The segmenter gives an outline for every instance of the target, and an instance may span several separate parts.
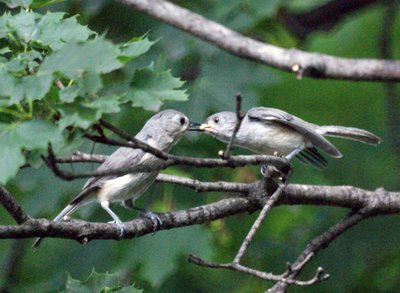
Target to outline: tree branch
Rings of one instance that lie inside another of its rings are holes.
[[[161,0],[118,0],[121,2],[147,14],[159,20],[167,23],[221,48],[237,56],[275,67],[287,71],[292,72],[294,67],[301,69],[303,75],[318,78],[325,78],[370,81],[400,81],[400,61],[394,61],[371,59],[356,59],[335,57],[318,53],[310,53],[295,49],[285,49],[265,43],[246,37],[219,24],[169,2]]]
[[[56,161],[58,163],[88,163],[86,162],[101,163],[105,161],[105,159],[109,156],[98,154],[92,154],[84,153],[79,151],[75,151],[74,154],[69,157],[61,158],[57,158]]]
[[[236,116],[237,120],[231,137],[228,143],[225,151],[222,155],[222,158],[227,159],[231,158],[230,157],[230,152],[234,142],[236,136],[238,131],[239,131],[244,115],[241,112],[241,107],[242,97],[240,93],[237,93],[236,96]]]
[[[245,238],[233,261],[231,262],[234,264],[239,264],[244,254],[248,248],[258,229],[259,229],[267,214],[272,208],[276,203],[282,194],[284,189],[285,185],[280,185],[277,190],[273,193],[264,206],[256,220],[252,226],[249,232]]]
[[[214,182],[202,182],[198,180],[176,176],[164,174],[158,174],[156,181],[162,183],[172,183],[181,185],[192,188],[197,192],[231,192],[247,194],[251,190],[252,184],[241,183],[220,181]]]
[[[320,270],[317,270],[316,275],[311,279],[306,281],[302,281],[293,279],[288,279],[281,275],[277,275],[256,270],[246,267],[238,263],[231,263],[225,264],[213,263],[207,262],[198,257],[194,255],[189,255],[188,260],[189,262],[203,267],[214,268],[227,269],[243,273],[265,280],[281,282],[293,285],[304,286],[309,286],[319,282],[325,280],[318,276],[320,275]]]
[[[373,215],[372,213],[359,211],[357,212],[352,212],[345,217],[339,222],[331,227],[327,231],[311,240],[307,245],[305,249],[292,265],[289,265],[289,269],[284,275],[287,279],[296,278],[306,264],[315,256],[317,252],[324,248],[327,248],[332,241],[347,230],[361,221]],[[287,286],[291,283],[279,281],[274,287],[267,291],[269,293],[277,293],[286,292]],[[325,277],[328,278],[329,274]]]
[[[327,205],[341,207],[365,207],[377,214],[392,214],[400,212],[400,192],[388,192],[382,189],[374,191],[369,191],[346,186],[339,186],[335,187],[323,186],[293,185],[289,184],[277,204]],[[119,230],[115,225],[104,223],[90,223],[82,221],[64,222],[57,223],[43,219],[30,219],[20,225],[12,226],[0,226],[0,238],[55,237],[81,240],[85,238],[89,240],[100,239],[119,239]],[[163,222],[161,229],[169,229],[202,223],[244,212],[253,212],[263,207],[262,202],[251,199],[252,194],[259,190],[262,180],[251,184],[248,198],[242,197],[224,199],[220,201],[186,210],[165,213],[161,213],[160,217]],[[154,227],[152,221],[146,218],[138,218],[126,223],[127,229],[126,239],[141,236],[153,232]],[[203,182],[198,182],[202,189]]]
[[[229,159],[216,159],[202,158],[168,155],[168,159],[158,164],[158,166],[152,166],[140,165],[127,168],[112,169],[100,171],[86,172],[78,174],[73,173],[61,170],[57,165],[57,159],[53,153],[51,145],[48,146],[48,157],[44,159],[47,165],[53,172],[57,176],[65,180],[72,180],[80,178],[99,177],[110,175],[124,175],[130,173],[149,172],[166,169],[168,167],[177,165],[190,166],[200,168],[210,168],[225,167],[234,168],[249,165],[269,164],[281,169],[286,169],[291,167],[290,162],[286,159],[273,156],[257,155],[246,155],[230,157]],[[141,148],[141,146],[134,146],[134,148]]]
[[[27,214],[25,212],[19,204],[4,187],[0,186],[0,201],[9,214],[13,217],[16,222],[16,223],[21,224],[29,220],[30,216]]]

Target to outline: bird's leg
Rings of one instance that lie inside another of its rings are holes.
[[[268,165],[264,164],[263,164],[260,169],[260,171],[263,177],[268,177],[267,170]],[[276,150],[273,154],[273,156],[275,156],[281,158],[283,157],[283,155],[277,151]],[[280,172],[276,167],[272,167],[274,171],[279,172]]]
[[[263,164],[265,165],[262,165],[260,170],[263,177],[274,177],[280,181],[283,181],[285,176],[284,176],[282,172],[274,166],[270,166]],[[287,156],[286,157],[289,160],[298,154],[302,149],[301,145],[298,146],[298,147]],[[272,154],[275,156],[281,158],[285,157],[284,155],[276,151]]]
[[[163,223],[159,216],[155,213],[147,210],[143,208],[137,207],[132,205],[129,207],[140,212],[140,216],[148,218],[154,223],[154,230],[158,230],[162,225]]]
[[[147,210],[146,209],[134,206],[134,200],[130,199],[123,201],[123,206],[129,209],[131,209],[139,211],[141,216],[148,218],[153,221],[154,230],[157,231],[160,227],[162,225],[162,221],[159,216],[155,213]]]
[[[118,226],[120,233],[120,234],[121,239],[124,235],[126,230],[126,226],[124,224],[120,219],[109,207],[109,202],[107,201],[103,201],[101,202],[100,203],[102,208],[113,218],[113,222]]]
[[[302,151],[303,147],[300,145],[298,145],[291,153],[286,156],[287,159],[290,160],[294,157],[299,153]]]

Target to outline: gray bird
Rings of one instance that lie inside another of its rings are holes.
[[[110,209],[109,204],[112,202],[123,202],[128,206],[133,207],[133,203],[155,180],[160,171],[151,171],[153,172],[135,173],[120,176],[114,175],[90,178],[85,184],[79,194],[55,217],[53,221],[59,222],[78,208],[91,202],[95,201],[99,202],[101,206],[111,217],[120,230],[121,236],[123,236],[125,230],[125,226],[118,216]],[[181,137],[190,127],[199,126],[192,122],[183,114],[174,110],[164,110],[150,118],[135,138],[165,152],[169,152],[173,145],[177,143]],[[97,168],[97,171],[132,167],[143,165],[150,167],[157,167],[164,161],[155,156],[140,149],[135,149],[124,147],[120,147],[106,159],[104,163]],[[41,240],[39,237],[32,247],[37,247]],[[155,215],[148,212],[146,215],[154,219]]]
[[[337,137],[354,140],[373,145],[378,145],[382,140],[377,136],[368,131],[356,128],[339,126],[321,126],[307,122],[297,117],[278,109],[261,107],[256,107],[249,110],[244,117],[233,144],[260,154],[271,155],[279,154],[285,156],[289,159],[296,157],[303,162],[311,164],[318,169],[326,166],[327,162],[323,156],[319,153],[318,148],[333,157],[338,158],[342,157],[341,152],[331,143],[324,136]],[[224,111],[214,114],[207,118],[205,122],[198,128],[212,135],[222,141],[228,143],[231,137],[237,122],[237,118],[236,113]]]

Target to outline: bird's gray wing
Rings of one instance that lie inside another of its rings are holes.
[[[247,114],[250,120],[254,120],[263,122],[268,123],[274,122],[283,124],[290,127],[294,129],[298,132],[302,134],[316,146],[320,148],[330,155],[334,157],[341,157],[342,155],[338,149],[326,139],[321,135],[317,133],[314,129],[316,126],[303,120],[284,111],[278,109],[261,107],[257,107],[249,110]]]
[[[135,149],[123,147],[118,149],[107,158],[102,165],[100,165],[95,171],[103,171],[113,169],[121,169],[133,167],[138,165],[141,160],[146,153],[140,149]],[[87,195],[100,188],[108,180],[118,177],[118,175],[110,175],[102,177],[93,177],[89,178],[82,188],[81,192],[72,200],[70,204],[74,204],[78,203],[84,199]]]

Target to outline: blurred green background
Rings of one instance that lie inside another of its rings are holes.
[[[87,23],[89,27],[115,41],[126,41],[133,37],[149,33],[150,38],[158,41],[139,62],[165,69],[171,68],[173,74],[185,80],[190,97],[187,103],[166,103],[163,108],[174,108],[185,113],[194,120],[200,122],[213,112],[235,109],[235,93],[240,91],[244,97],[243,110],[256,106],[277,107],[315,123],[350,126],[368,129],[383,138],[383,143],[376,148],[355,142],[332,139],[344,155],[342,160],[329,159],[329,168],[320,172],[295,161],[292,183],[330,185],[351,185],[372,190],[380,186],[390,190],[400,190],[400,167],[399,150],[390,145],[386,99],[382,84],[377,82],[353,82],[304,78],[298,81],[294,75],[236,57],[143,14],[109,0],[87,1],[66,1],[49,7],[53,10],[79,14],[81,23]],[[236,272],[200,268],[185,262],[189,252],[215,262],[228,262],[232,259],[257,215],[243,214],[204,225],[166,231],[127,241],[95,241],[83,246],[74,241],[48,238],[35,253],[30,248],[32,240],[1,240],[0,245],[0,283],[11,292],[54,292],[64,288],[68,273],[75,279],[86,279],[92,270],[118,273],[124,283],[132,283],[148,292],[261,292],[274,285]],[[308,51],[355,58],[377,58],[384,14],[383,5],[373,5],[345,17],[329,32],[315,32],[302,41],[295,38],[276,15],[282,6],[291,12],[307,11],[327,1],[256,1],[185,1],[175,2],[238,31],[282,47],[297,47]],[[290,287],[290,292],[395,292],[400,290],[399,216],[380,216],[363,222],[337,239],[325,250],[318,254],[301,275],[299,279],[305,279],[313,275],[317,266],[322,266],[331,276],[330,280],[309,288]],[[279,274],[286,270],[286,262],[294,260],[303,249],[308,241],[338,221],[348,211],[338,208],[311,206],[283,206],[275,209],[270,213],[244,258],[243,263],[254,268]],[[65,182],[55,177],[43,167],[39,170],[25,169],[7,187],[20,202],[29,214],[35,217],[53,218],[80,189],[84,181]],[[137,201],[138,205],[158,212],[188,208],[212,202],[231,195],[214,193],[198,194],[187,188],[164,184],[155,184]],[[220,180],[250,182],[259,178],[258,167],[249,167],[233,170],[210,170],[175,167],[166,172],[207,181]],[[208,136],[197,134],[189,134],[171,151],[175,154],[214,158],[223,144]],[[107,118],[132,134],[137,132],[153,113],[138,109],[130,109]],[[76,212],[73,216],[92,221],[108,221],[108,215],[95,204]],[[399,56],[400,24],[397,20],[393,37],[394,58]],[[115,211],[125,220],[132,219],[136,214],[115,206]],[[12,218],[1,209],[0,216],[2,224],[13,224]],[[97,145],[95,152],[109,154],[114,148]],[[92,145],[88,144],[81,150],[90,151]],[[235,149],[235,154],[245,153]]]

